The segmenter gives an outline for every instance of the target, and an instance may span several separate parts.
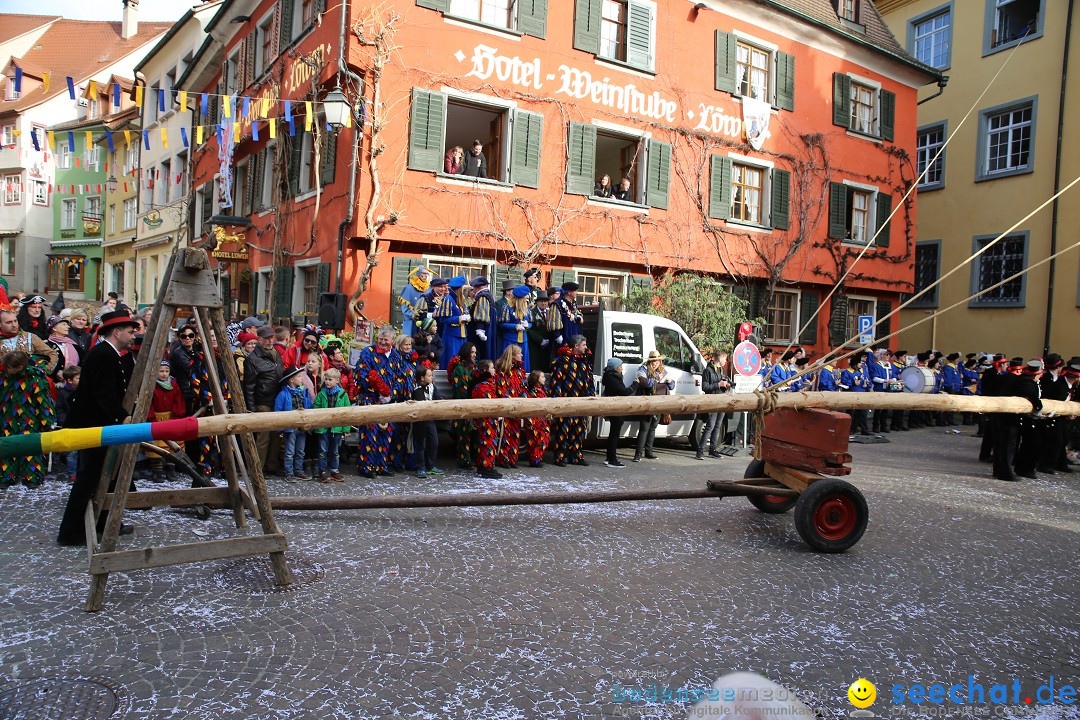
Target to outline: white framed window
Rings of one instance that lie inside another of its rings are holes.
[[[939,123],[917,130],[916,158],[917,174],[921,179],[918,186],[920,190],[938,189],[945,186],[945,152],[941,151],[946,139],[946,123]]]
[[[100,163],[99,147],[92,145],[83,149],[83,168],[89,170],[98,171]]]
[[[158,81],[148,87],[143,98],[144,102],[143,107],[146,125],[150,125],[157,121],[159,116],[158,111],[158,96],[162,83]]]
[[[254,77],[260,77],[273,61],[274,38],[273,25],[274,12],[270,11],[262,18],[257,26],[256,37],[256,55]]]
[[[77,198],[67,198],[62,201],[61,216],[61,229],[66,230],[75,230],[77,214]]]
[[[951,62],[952,16],[952,3],[939,7],[910,20],[908,25],[909,41],[909,51],[920,61],[935,68],[942,69],[949,67]]]
[[[109,206],[107,232],[114,234],[120,229],[117,225],[117,207],[115,203],[111,203]]]
[[[854,23],[858,22],[858,11],[857,13],[858,0],[834,0],[838,16],[842,19]]]
[[[49,202],[48,185],[45,180],[40,180],[32,179],[30,182],[33,201],[33,205],[44,206],[48,206]]]
[[[99,196],[86,197],[84,217],[91,220],[96,220],[100,222],[102,219],[102,198]]]
[[[759,225],[763,224],[763,209],[765,194],[765,179],[768,169],[740,162],[733,162],[732,167],[732,188],[731,219],[738,221]]]
[[[601,9],[600,32],[600,56],[606,58],[625,62],[627,55],[627,42],[628,4],[627,0],[602,0]]]
[[[739,39],[736,49],[736,92],[743,97],[749,97],[771,103],[771,84],[772,56],[771,52]]]
[[[298,190],[300,194],[305,193],[314,189],[315,185],[314,179],[316,170],[314,152],[314,133],[308,133],[304,132],[301,149],[299,186]]]
[[[13,124],[7,124],[0,127],[0,145],[7,147],[15,144],[15,137],[14,133],[16,126]]]
[[[170,199],[173,200],[183,199],[187,192],[187,164],[188,154],[186,150],[178,153],[174,162],[172,170],[173,175],[170,179]]]
[[[588,269],[577,269],[576,274],[576,281],[579,285],[578,298],[579,304],[594,304],[603,302],[607,310],[622,310],[627,292],[627,274]]]
[[[847,299],[846,338],[857,338],[859,329],[858,320],[859,316],[871,316],[876,318],[876,299],[868,297],[848,296]]]
[[[477,22],[499,28],[514,29],[514,16],[513,7],[515,3],[511,0],[450,0],[447,14],[456,17]]]
[[[852,243],[864,244],[868,242],[870,234],[872,206],[872,193],[858,188],[852,188],[849,197],[848,228],[848,238]]]
[[[138,141],[128,144],[125,151],[124,168],[124,175],[130,175],[138,166]]]
[[[10,101],[18,100],[20,97],[20,93],[15,90],[14,76],[6,76],[5,89],[5,100]]]
[[[72,165],[72,151],[70,146],[65,142],[57,143],[57,169],[70,169]]]
[[[892,196],[875,186],[845,180],[839,183],[830,183],[829,212],[829,237],[838,238],[847,243],[864,245],[874,239],[875,245],[882,248],[888,247],[891,239],[891,223],[888,219],[892,213]]]
[[[138,211],[136,198],[132,197],[124,200],[123,207],[123,228],[127,230],[135,229]]]
[[[876,135],[876,121],[877,117],[876,106],[877,93],[876,89],[856,82],[851,82],[850,124],[849,129],[867,135]]]
[[[798,327],[797,316],[799,305],[800,292],[796,290],[787,290],[775,289],[769,305],[766,309],[766,335],[770,342],[794,342]]]
[[[9,205],[21,204],[22,200],[22,178],[20,174],[5,175],[3,179],[4,187],[4,204]]]
[[[1033,171],[1036,110],[1036,99],[1028,99],[1017,104],[981,111],[979,122],[979,171],[978,180],[988,179]]]
[[[422,264],[438,277],[449,278],[459,275],[463,275],[470,281],[477,276],[493,277],[494,264],[483,260],[469,260],[444,256],[429,255],[423,257]]]
[[[833,73],[833,124],[847,128],[852,133],[891,142],[894,138],[896,105],[896,94],[883,88],[880,82],[848,73]]]
[[[163,117],[167,116],[173,112],[173,92],[176,82],[176,69],[174,68],[166,73],[161,83],[162,90],[165,94]]]

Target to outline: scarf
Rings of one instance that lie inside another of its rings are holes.
[[[6,339],[10,339],[14,338],[18,336],[22,331],[21,329],[13,333],[9,333],[0,331],[0,338]]]
[[[158,380],[156,382],[159,387],[166,391],[171,391],[173,387],[172,382],[172,377],[164,381]]]
[[[426,280],[420,280],[418,272],[419,268],[415,268],[410,272],[409,281],[410,285],[422,294],[426,293],[429,289],[430,285],[430,278]]]

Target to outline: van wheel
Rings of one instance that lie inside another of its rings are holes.
[[[691,430],[688,438],[691,449],[696,451],[698,448],[700,436],[705,423],[705,421],[701,419],[701,415],[696,415],[691,427]]]

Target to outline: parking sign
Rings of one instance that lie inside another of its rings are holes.
[[[859,342],[864,345],[872,343],[874,339],[873,327],[874,323],[874,316],[864,315],[860,315],[858,319]]]

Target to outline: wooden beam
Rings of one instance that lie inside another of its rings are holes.
[[[826,478],[818,473],[808,472],[787,466],[765,461],[765,472],[774,479],[795,491],[802,492],[812,483]]]
[[[154,491],[140,491],[128,494],[125,506],[128,509],[140,509],[166,506],[215,505],[230,506],[230,489],[226,486],[208,488],[190,488]],[[109,493],[106,500],[111,500],[113,494]]]
[[[284,552],[288,547],[285,535],[279,534],[257,535],[167,546],[106,553],[96,553],[91,560],[90,574],[99,575],[123,571],[143,569],[218,559],[271,553]]]
[[[413,494],[390,496],[342,496],[306,497],[294,496],[269,498],[274,510],[333,510],[480,506],[563,504],[652,500],[669,500],[719,497],[723,494],[705,487],[682,490],[663,490],[589,491],[530,493],[472,493],[437,495],[433,494]]]

